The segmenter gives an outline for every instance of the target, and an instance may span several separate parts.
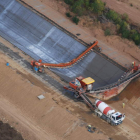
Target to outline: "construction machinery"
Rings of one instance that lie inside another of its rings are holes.
[[[135,62],[132,62],[132,66],[131,69],[124,73],[120,79],[118,79],[118,81],[114,83],[101,87],[95,89],[90,91],[87,93],[88,95],[101,100],[107,100],[113,97],[114,96],[118,95],[133,79],[138,77],[139,75],[140,77],[140,65],[136,66]],[[31,65],[33,69],[37,72],[44,72],[44,67],[53,68],[67,68],[72,66],[77,63],[84,58],[85,55],[97,47],[97,48],[101,48],[98,45],[98,41],[95,41],[82,53],[76,58],[70,61],[71,62],[55,64],[49,63],[42,63],[42,60],[37,61],[33,60],[31,61]],[[75,96],[78,96],[76,93]],[[89,86],[88,89],[90,86],[89,84]]]
[[[95,89],[90,91],[91,92],[87,93],[88,95],[93,97],[96,98],[103,100],[107,100],[117,95],[122,92],[125,87],[134,79],[140,76],[140,64],[136,66],[135,63],[128,71],[123,74],[125,75],[122,75],[120,79],[117,79],[119,80],[111,84],[101,87]]]
[[[69,87],[64,87],[64,89],[71,91],[74,93],[75,98],[82,98],[85,102],[90,108],[94,113],[96,115],[106,121],[112,125],[118,125],[122,123],[125,117],[125,114],[121,114],[120,112],[115,112],[115,110],[113,110],[105,103],[98,99],[106,100],[109,99],[118,94],[135,78],[139,77],[140,75],[140,65],[136,66],[134,61],[132,64],[132,67],[126,72],[124,74],[118,81],[109,85],[95,89],[93,91],[93,85],[95,81],[95,80],[89,77],[87,78],[80,76],[76,78],[73,81],[69,82]],[[94,103],[92,103],[90,99],[86,96],[88,95],[94,97]]]
[[[115,110],[113,110],[105,103],[99,100],[96,100],[95,103],[96,108],[94,112],[96,115],[106,121],[112,125],[118,125],[122,123],[125,117],[125,114],[121,114],[120,112],[115,112]]]
[[[72,66],[77,63],[85,57],[83,56],[87,56],[85,55],[90,52],[94,47],[98,48],[98,41],[94,41],[96,42],[93,42],[89,48],[88,48],[76,58],[70,61],[71,62],[63,63],[56,64],[48,63],[42,63],[42,62],[41,58],[39,61],[32,60],[31,63],[31,65],[35,71],[40,72],[44,71],[43,70],[43,67],[56,68],[67,68]]]
[[[76,98],[82,98],[85,102],[90,108],[94,113],[96,115],[106,121],[112,125],[117,125],[121,124],[125,117],[125,115],[120,113],[121,112],[115,112],[115,110],[113,110],[105,103],[101,101],[96,99],[94,103],[90,102],[92,101],[85,95],[87,94],[92,90],[94,82],[95,82],[95,80],[89,77],[87,78],[85,78],[81,76],[78,77],[74,79],[76,80],[74,80],[70,82],[69,83],[69,87],[64,87],[64,89],[66,89],[70,91],[74,92],[75,99]]]
[[[112,125],[116,125],[121,124],[125,117],[126,116],[122,114],[111,109],[108,105],[101,101],[99,101],[102,100],[107,100],[120,93],[132,80],[140,75],[140,65],[136,66],[134,61],[132,64],[132,68],[127,72],[125,72],[123,76],[116,82],[106,86],[97,88],[93,90],[93,85],[95,81],[95,80],[89,77],[87,78],[85,78],[81,76],[78,77],[74,80],[69,83],[69,87],[63,87],[66,89],[70,91],[74,92],[75,99],[76,98],[82,98],[94,113],[99,117],[100,117],[105,120]],[[45,70],[42,68],[46,67],[55,68],[67,68],[72,66],[78,62],[88,53],[94,48],[98,47],[98,41],[94,41],[93,44],[77,57],[69,62],[65,63],[54,64],[46,63],[42,63],[42,60],[36,61],[35,60],[31,61],[31,65],[35,71],[39,72],[43,72]],[[101,100],[96,100],[95,101],[93,104],[86,95],[88,95]]]

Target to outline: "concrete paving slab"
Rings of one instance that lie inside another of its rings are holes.
[[[36,60],[41,59],[45,62],[50,63],[64,63],[70,61],[86,50],[86,47],[78,42],[68,35],[60,30],[38,15],[28,9],[16,1],[14,0],[1,0],[0,5],[0,12],[1,10],[0,19],[0,35],[7,40],[26,53]],[[81,61],[77,64],[70,68],[64,69],[50,69],[59,75],[66,80],[69,81],[76,77],[80,75],[86,77],[90,76],[96,81],[94,86],[95,88],[109,84],[118,80],[123,73],[123,71],[105,59],[93,52],[91,52]]]

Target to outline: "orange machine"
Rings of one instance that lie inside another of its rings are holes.
[[[81,76],[77,77],[76,79],[69,83],[70,87],[71,87],[76,90],[80,89],[81,87],[85,92],[88,91],[92,90],[93,86],[93,84],[95,81],[95,80],[89,77],[87,78],[85,78]]]
[[[99,41],[94,41],[96,42],[92,42],[94,43],[82,53],[76,58],[70,61],[71,62],[63,63],[56,64],[46,63],[42,63],[42,60],[37,61],[33,60],[31,61],[31,65],[34,69],[35,66],[36,70],[36,71],[41,69],[41,67],[45,67],[58,68],[65,68],[70,67],[78,62],[88,53],[90,52],[88,51],[90,51],[95,47],[97,46],[98,42]]]
[[[74,92],[74,96],[77,98],[79,98],[81,93],[86,93],[92,90],[93,86],[93,83],[96,81],[90,77],[86,78],[85,78],[81,76],[78,77],[74,79],[76,80],[74,80],[70,82],[69,83],[69,87],[63,87],[66,89],[70,91]]]

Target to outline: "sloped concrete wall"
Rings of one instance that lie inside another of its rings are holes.
[[[62,63],[70,61],[76,57],[84,51],[87,48],[81,44],[48,22],[44,19],[40,17],[19,3],[15,0],[0,0],[0,35],[7,40],[32,57],[37,60],[41,58],[44,62],[51,63]],[[96,80],[94,87],[98,87],[106,85],[116,81],[123,73],[123,71],[95,53],[91,52],[79,63],[70,68],[64,69],[50,69],[58,74],[63,78],[68,81],[80,75],[86,77],[90,76]]]

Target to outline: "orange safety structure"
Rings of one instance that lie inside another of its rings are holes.
[[[31,61],[31,65],[34,67],[41,67],[41,66],[45,67],[60,68],[64,68],[69,67],[75,64],[81,60],[90,50],[96,46],[97,46],[98,42],[99,41],[95,41],[94,43],[81,54],[76,58],[72,60],[69,62],[56,64],[48,63],[42,63],[42,60],[37,61],[39,62],[33,60]]]

